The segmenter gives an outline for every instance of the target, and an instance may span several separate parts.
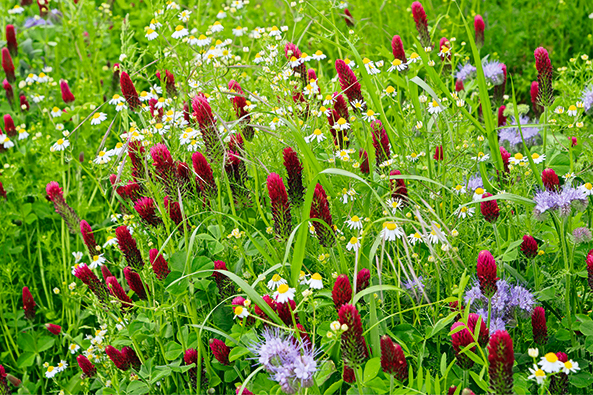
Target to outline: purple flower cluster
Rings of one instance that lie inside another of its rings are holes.
[[[302,341],[291,336],[285,335],[277,328],[265,328],[262,334],[262,337],[259,342],[252,345],[250,349],[256,356],[256,360],[263,366],[270,375],[271,379],[279,383],[285,393],[292,394],[298,392],[300,388],[307,388],[313,386],[313,379],[314,375],[318,369],[316,359],[315,361],[316,352],[312,346],[308,344],[305,346]]]
[[[534,297],[531,292],[522,286],[509,284],[506,280],[497,280],[497,292],[493,295],[491,300],[492,308],[492,315],[489,329],[491,333],[501,330],[505,330],[506,325],[510,324],[515,317],[517,313],[531,314],[534,307],[535,301]],[[486,323],[488,316],[488,300],[481,292],[479,283],[477,281],[474,286],[467,291],[464,299],[466,303],[472,305],[472,310],[476,311],[483,319]]]
[[[407,281],[402,281],[402,287],[407,290],[408,290],[410,295],[414,295],[417,302],[420,302],[424,293],[425,285],[425,281],[422,276],[418,276],[416,280],[413,278]]]
[[[475,190],[479,188],[483,188],[483,181],[481,175],[477,172],[475,175],[469,178],[466,183],[466,187],[467,193],[474,193]]]
[[[587,243],[591,241],[593,237],[591,232],[588,228],[584,227],[581,227],[574,229],[572,234],[574,239],[575,244],[578,244]]]
[[[484,73],[485,78],[494,86],[501,85],[504,81],[505,78],[501,63],[497,61],[485,61],[482,65]]]
[[[534,200],[536,204],[534,210],[534,216],[541,221],[545,219],[544,213],[557,210],[559,215],[564,218],[570,215],[573,208],[578,211],[583,211],[587,206],[588,202],[587,195],[580,190],[567,185],[566,185],[559,191],[541,190],[535,193]]]
[[[461,64],[458,66],[458,70],[456,74],[456,79],[464,82],[467,80],[476,76],[476,67],[475,67],[469,63],[464,63],[466,64]]]
[[[511,150],[519,150],[516,146],[522,143],[521,135],[517,126],[517,122],[514,117],[510,117],[507,123],[510,127],[499,130],[499,135],[501,143],[508,142]],[[539,128],[534,126],[525,127],[522,125],[537,123],[537,121],[532,121],[526,116],[520,116],[521,130],[526,143],[529,145],[533,145],[537,143],[539,136]]]
[[[592,109],[593,105],[593,85],[590,85],[583,91],[581,100],[582,100],[584,105],[584,109],[587,114],[589,114],[593,111],[589,111]]]

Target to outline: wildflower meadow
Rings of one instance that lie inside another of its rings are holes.
[[[0,394],[324,394],[549,394],[593,394],[593,64],[593,3],[589,1],[365,0],[189,0],[185,1],[1,0],[1,17],[0,178]]]

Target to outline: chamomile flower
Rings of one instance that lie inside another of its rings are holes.
[[[50,149],[51,152],[59,151],[63,151],[64,150],[71,145],[68,139],[59,139]]]
[[[540,359],[539,365],[544,372],[550,373],[554,373],[558,372],[564,368],[564,362],[560,361],[555,353],[549,352],[544,356]]]
[[[560,106],[558,106],[554,111],[554,113],[559,114],[563,114],[565,111],[564,107]]]
[[[475,157],[471,157],[472,160],[475,160],[479,162],[483,162],[489,159],[489,154],[484,154],[484,153],[480,151]]]
[[[49,81],[49,76],[48,76],[43,72],[39,74],[37,79],[37,83],[44,83]]]
[[[410,243],[410,244],[414,245],[419,242],[422,243],[423,243],[423,239],[422,235],[418,232],[413,233],[408,235],[408,240]]]
[[[176,26],[175,30],[172,34],[171,37],[175,39],[177,39],[182,38],[190,34],[189,33],[188,31],[183,25],[180,25]]]
[[[20,14],[24,12],[24,8],[17,4],[12,8],[8,10],[8,13],[12,15],[13,14]]]
[[[361,111],[365,109],[366,108],[366,104],[364,101],[360,100],[353,100],[351,103],[352,107],[357,111]]]
[[[321,129],[315,129],[312,134],[308,135],[310,136],[305,137],[305,141],[308,143],[309,143],[314,140],[317,140],[318,143],[320,143],[325,140],[326,137],[325,137],[321,131]]]
[[[345,222],[349,228],[349,229],[354,230],[362,230],[363,226],[362,222],[364,219],[363,217],[359,217],[355,215],[348,220],[346,221]]]
[[[57,107],[53,107],[50,112],[50,114],[52,117],[53,118],[58,118],[62,115],[62,111],[61,109]]]
[[[578,187],[579,192],[580,191],[587,196],[593,195],[593,184],[591,183],[586,183]]]
[[[197,45],[201,47],[209,46],[212,40],[212,39],[202,34],[198,37],[198,38],[196,42]]]
[[[104,113],[100,112],[96,112],[91,118],[91,122],[90,120],[91,125],[98,125],[100,124],[107,119],[107,115]]]
[[[379,74],[381,72],[380,71],[377,67],[374,62],[367,58],[363,58],[363,63],[365,67],[368,74],[371,75]]]
[[[90,269],[94,269],[101,266],[106,262],[106,258],[103,255],[105,254],[101,254],[97,255],[94,255],[91,260],[91,262],[89,266]]]
[[[287,282],[287,281],[277,274],[274,274],[272,278],[268,283],[267,285],[269,289],[274,290],[280,286],[280,285],[288,283]]]
[[[58,370],[53,366],[48,366],[46,371],[45,374],[46,378],[53,378],[58,372]]]
[[[352,188],[349,189],[343,188],[341,194],[341,202],[346,205],[349,201],[352,202],[356,200],[357,192]]]
[[[111,156],[120,156],[125,150],[124,144],[122,142],[118,142],[114,148],[108,151],[108,154]]]
[[[562,369],[563,372],[568,375],[570,373],[576,373],[580,368],[578,362],[572,360],[568,360],[570,361],[564,362],[564,365]]]
[[[365,121],[370,122],[372,122],[376,120],[376,113],[372,110],[369,109],[367,112],[362,115],[362,117]]]
[[[332,94],[331,96],[329,94],[325,96],[323,103],[324,106],[330,106],[334,104],[335,103],[335,99]]]
[[[429,104],[428,108],[428,112],[433,115],[439,114],[443,109],[441,105],[435,100],[432,100]]]
[[[239,37],[243,36],[244,34],[247,30],[247,28],[243,28],[240,26],[236,26],[238,27],[234,28],[232,32],[234,36]]]
[[[98,164],[105,164],[111,161],[111,156],[108,152],[102,151],[100,151],[97,156],[93,161],[93,163]]]
[[[483,195],[487,192],[484,188],[478,187],[477,190],[476,188],[472,197],[472,200],[477,200],[482,199]]]
[[[536,381],[538,385],[542,385],[544,382],[546,378],[546,376],[545,372],[536,365],[534,363],[533,368],[529,368],[529,372],[532,374],[527,378],[530,380],[534,380]]]
[[[413,52],[408,58],[408,64],[413,63],[419,62],[421,59],[419,55],[415,52]]]
[[[412,162],[416,162],[419,158],[420,156],[414,152],[409,155],[406,156],[406,158]]]
[[[394,214],[400,209],[403,207],[403,202],[399,199],[389,198],[386,203],[389,208],[391,209]]]
[[[37,94],[33,94],[31,97],[34,103],[39,103],[45,99],[45,96]]]
[[[75,263],[79,263],[83,256],[83,253],[79,251],[75,252],[72,252],[73,257],[74,255]]]
[[[402,226],[401,228],[397,223],[391,221],[387,221],[383,223],[382,228],[380,235],[385,241],[394,241],[398,238],[401,238],[405,236]]]
[[[185,10],[178,14],[178,19],[183,22],[188,22],[191,14],[192,14],[192,12],[187,10]]]
[[[309,287],[313,289],[323,289],[323,281],[321,275],[318,273],[314,273],[308,282],[309,283]]]
[[[3,148],[6,149],[12,148],[14,145],[14,144],[8,136],[4,135],[0,135],[0,144],[2,144]]]
[[[352,237],[349,241],[346,246],[346,248],[348,251],[353,250],[356,252],[358,251],[360,247],[360,243],[359,238],[355,237]]]
[[[117,105],[119,103],[125,102],[125,98],[122,96],[118,94],[114,94],[109,102],[109,104],[113,105]]]
[[[475,208],[473,207],[464,206],[458,208],[455,213],[458,217],[464,219],[468,217],[473,217],[473,216],[475,212]]]
[[[393,86],[389,85],[384,90],[384,95],[394,98],[397,96],[397,92],[395,88]]]
[[[149,27],[149,28],[146,29],[146,32],[145,36],[150,42],[158,37],[158,33],[153,29]]]
[[[75,354],[80,348],[80,346],[74,343],[69,345],[69,348],[68,348],[71,354]]]
[[[453,189],[456,194],[458,195],[466,193],[466,189],[465,186],[461,185],[462,184],[457,184]]]
[[[576,116],[577,114],[577,106],[575,105],[570,105],[568,108],[567,114],[570,116]]]
[[[290,288],[287,284],[282,284],[278,287],[277,291],[274,292],[273,297],[276,301],[278,303],[285,303],[294,300],[295,293],[295,289],[294,288]]]
[[[125,102],[120,102],[116,104],[116,111],[119,112],[124,109],[127,109],[127,106]]]
[[[318,50],[311,56],[313,60],[322,60],[326,58],[326,55],[320,50]]]
[[[509,162],[513,165],[518,165],[523,162],[526,162],[527,160],[526,156],[525,158],[521,153],[516,153],[515,155],[509,158]]]
[[[249,316],[249,312],[248,309],[243,306],[238,305],[240,306],[235,306],[233,310],[234,312],[234,319],[238,319],[236,318],[242,319]]]
[[[334,123],[333,128],[337,130],[347,130],[350,128],[350,124],[342,117],[340,117],[337,122]]]
[[[226,17],[226,13],[224,11],[220,10],[217,14],[216,18],[217,17],[219,19],[224,19]]]
[[[428,240],[433,244],[438,244],[441,240],[443,237],[442,233],[440,230],[441,226],[437,223],[433,222],[431,226],[431,229],[427,236]]]
[[[103,245],[102,247],[105,248],[109,246],[113,246],[118,245],[118,239],[112,236],[108,236],[107,239],[107,240]]]
[[[388,70],[388,72],[399,71],[403,71],[407,69],[407,63],[402,62],[400,59],[395,59],[391,62],[391,66]]]
[[[217,21],[211,26],[210,30],[214,33],[216,33],[220,32],[224,30],[224,26],[218,21]]]
[[[19,141],[25,139],[29,137],[29,133],[24,128],[20,128],[18,132],[18,139]]]
[[[56,370],[58,370],[58,372],[61,372],[65,370],[68,366],[67,362],[63,360],[61,360],[57,365]]]
[[[532,155],[532,159],[535,164],[538,164],[543,162],[546,158],[545,154],[539,155],[539,154],[534,152]]]

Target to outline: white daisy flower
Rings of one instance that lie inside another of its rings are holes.
[[[62,151],[66,149],[70,144],[68,139],[59,139],[50,149],[50,151],[54,152],[55,151]]]
[[[408,64],[413,63],[419,62],[421,59],[419,55],[415,52],[413,52],[408,58]]]
[[[127,109],[127,106],[125,102],[120,102],[116,104],[116,111],[119,112],[124,109]]]
[[[422,235],[418,232],[414,232],[416,233],[409,234],[408,237],[409,242],[413,245],[414,245],[418,242],[423,243],[423,239]]]
[[[454,192],[458,195],[466,193],[466,189],[465,186],[461,185],[462,184],[457,184],[454,188]]]
[[[74,255],[75,263],[79,263],[83,256],[83,253],[79,251],[75,252],[72,252],[73,257]]]
[[[93,161],[93,163],[98,164],[105,164],[111,161],[111,155],[108,153],[110,152],[100,151],[97,156]]]
[[[545,372],[536,365],[534,364],[533,368],[529,368],[529,372],[532,374],[527,378],[530,380],[534,380],[536,381],[538,385],[542,385],[544,382],[546,378],[546,376]]]
[[[564,107],[560,106],[558,106],[554,111],[554,113],[559,114],[563,114],[565,111]]]
[[[109,102],[109,104],[113,105],[117,105],[119,103],[125,102],[125,98],[122,96],[118,94],[114,94]]]
[[[348,220],[346,221],[345,222],[349,228],[349,229],[354,230],[361,230],[363,229],[363,225],[362,221],[365,219],[363,217],[359,217],[355,215]]]
[[[201,34],[198,38],[196,43],[197,43],[198,46],[203,47],[210,45],[212,39],[208,37],[203,34]]]
[[[29,137],[29,135],[26,129],[20,128],[22,129],[19,129],[18,139],[19,141],[25,139]]]
[[[100,112],[96,112],[91,118],[91,122],[90,120],[91,125],[98,125],[100,124],[107,119],[107,115],[104,113]]]
[[[176,25],[175,31],[172,33],[171,37],[177,39],[185,37],[185,36],[189,35],[189,33],[187,29],[182,25],[178,25],[177,27]]]
[[[324,106],[330,106],[334,104],[335,103],[335,99],[332,94],[331,96],[329,94],[325,96],[323,103]]]
[[[308,282],[310,288],[315,289],[323,289],[323,281],[321,275],[318,273],[314,273]]]
[[[44,100],[45,96],[43,96],[38,94],[34,94],[31,96],[34,103],[38,103]]]
[[[242,306],[234,306],[234,318],[235,320],[237,318],[242,319],[249,316],[249,313],[248,309]]]
[[[15,14],[20,14],[24,12],[24,8],[19,5],[15,5],[14,7],[8,10],[8,13],[12,15]]]
[[[107,239],[108,240],[104,243],[102,247],[105,248],[109,246],[113,246],[118,244],[118,242],[117,238],[110,236],[108,236]]]
[[[340,117],[337,122],[334,123],[333,128],[337,130],[347,130],[350,128],[350,124],[342,117]]]
[[[320,50],[318,50],[311,56],[313,60],[322,60],[326,58],[326,55]]]
[[[587,196],[593,195],[593,184],[591,183],[586,183],[578,187],[579,192],[580,191]]]
[[[489,159],[489,154],[483,154],[485,153],[481,152],[482,151],[478,152],[477,156],[473,157],[471,157],[472,160],[476,160],[479,162],[483,162]]]
[[[388,70],[388,72],[392,72],[396,70],[401,72],[407,69],[407,63],[402,62],[400,59],[395,59],[391,62],[391,66]]]
[[[68,366],[67,362],[63,360],[61,360],[58,364],[56,368],[57,371],[58,369],[58,372],[61,372],[65,370]]]
[[[537,153],[533,153],[532,155],[532,159],[535,164],[537,164],[541,163],[546,159],[546,155],[544,154],[540,155]]]
[[[277,274],[274,274],[271,280],[267,284],[269,289],[274,290],[280,286],[280,285],[288,283],[287,282],[287,281]]]
[[[25,80],[25,82],[30,84],[37,81],[38,79],[37,75],[31,73],[29,74],[28,74]]]
[[[568,360],[570,361],[564,362],[564,366],[562,369],[563,372],[568,375],[570,373],[576,373],[580,368],[578,362],[572,360]]]
[[[433,115],[440,113],[443,109],[439,103],[435,100],[434,100],[430,102],[428,108],[428,112]]]
[[[243,36],[247,29],[245,28],[240,27],[242,26],[236,26],[238,27],[234,28],[232,32],[234,36],[239,37]]]
[[[380,73],[381,72],[377,67],[374,62],[367,58],[364,58],[363,60],[363,64],[364,64],[368,74],[371,75],[375,75]]]
[[[80,348],[80,346],[74,343],[69,345],[69,350],[71,354],[75,354]]]
[[[94,269],[101,266],[106,262],[106,258],[103,255],[105,254],[101,254],[97,255],[94,255],[91,260],[91,262],[89,266],[90,269]]]
[[[358,111],[361,111],[365,108],[366,104],[364,101],[360,100],[355,100],[351,102],[352,107]]]
[[[295,293],[295,289],[294,288],[290,288],[287,284],[282,284],[278,287],[277,291],[274,292],[273,297],[276,301],[278,303],[286,303],[290,301],[290,300],[294,300]]]
[[[53,107],[50,112],[52,118],[57,118],[61,116],[62,114],[62,110],[57,107]]]
[[[399,199],[389,198],[386,203],[389,208],[391,209],[394,214],[400,209],[403,207],[403,204],[401,200]]]
[[[323,135],[322,131],[319,129],[315,129],[312,134],[304,138],[307,143],[309,143],[314,140],[317,140],[318,143],[320,143],[326,139],[325,135]]]
[[[210,30],[214,33],[216,33],[220,32],[224,30],[224,26],[218,21],[217,21],[211,26]]]
[[[473,197],[472,195],[472,200],[477,200],[482,199],[483,195],[487,192],[484,188],[477,188],[474,192]]]
[[[352,237],[349,241],[346,246],[346,248],[348,251],[353,250],[356,252],[359,250],[360,246],[360,242],[358,238],[356,237]]]
[[[456,215],[460,218],[464,219],[468,217],[473,217],[473,216],[475,212],[475,208],[474,207],[462,206],[464,207],[459,207],[455,212]]]
[[[153,18],[150,23],[149,26],[149,28],[156,30],[163,26],[162,25],[158,20]]]
[[[376,120],[376,113],[372,110],[369,109],[367,112],[362,115],[362,117],[365,121],[370,122],[372,122]]]
[[[157,38],[158,37],[158,33],[153,29],[151,28],[147,28],[146,31],[145,37],[150,41],[151,41]]]
[[[394,241],[398,238],[405,237],[404,229],[394,222],[390,221],[383,222],[382,229],[379,235],[386,241]]]
[[[192,11],[185,10],[178,14],[178,16],[179,20],[183,22],[188,22],[189,20],[189,18],[192,13]]]
[[[14,147],[14,143],[12,142],[8,136],[4,135],[0,135],[0,144],[2,144],[4,149],[8,149]]]
[[[59,371],[53,366],[48,366],[46,371],[45,374],[46,378],[53,378]]]
[[[527,160],[526,156],[525,158],[521,153],[516,153],[515,155],[509,158],[509,162],[513,165],[518,165],[523,162],[526,162]]]
[[[554,373],[558,372],[564,368],[564,362],[560,361],[555,353],[550,352],[543,356],[540,361],[539,365],[544,372],[550,373]]]

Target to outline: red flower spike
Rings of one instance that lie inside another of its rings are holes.
[[[456,92],[460,92],[464,90],[464,85],[462,80],[461,79],[457,79],[455,85],[455,90]]]
[[[380,120],[375,121],[371,122],[371,133],[373,140],[373,146],[375,150],[375,157],[377,166],[389,159],[390,155],[389,140],[386,132]]]
[[[262,298],[270,307],[272,310],[276,311],[277,309],[276,305],[276,301],[269,295],[263,295]],[[263,311],[256,303],[254,306],[254,313],[261,318],[265,320],[270,321],[269,317]],[[264,325],[268,325],[266,324],[264,323]]]
[[[46,323],[45,326],[47,330],[51,333],[55,335],[59,335],[60,334],[62,329],[61,326],[49,323]]]
[[[291,204],[298,206],[303,202],[304,196],[304,190],[302,172],[303,168],[296,152],[292,147],[286,147],[283,151],[283,161],[287,174],[288,194]]]
[[[206,158],[201,153],[197,152],[192,155],[192,162],[194,170],[197,174],[196,181],[198,185],[200,191],[208,197],[212,199],[216,197],[218,193],[217,185],[214,179],[212,170]]]
[[[26,285],[22,290],[23,307],[25,314],[25,318],[30,321],[34,320],[36,304],[30,291]]]
[[[588,283],[591,290],[593,293],[593,250],[591,250],[587,256],[586,260],[588,276]]]
[[[484,201],[480,203],[481,212],[487,222],[493,223],[496,222],[499,216],[500,212],[498,205],[496,200],[491,200],[489,201]],[[489,193],[484,193],[483,198],[494,196]]]
[[[122,93],[128,104],[130,109],[134,111],[139,108],[141,104],[139,98],[138,94],[134,85],[129,75],[125,72],[121,72],[120,79],[120,84]]]
[[[4,70],[7,79],[9,83],[14,83],[16,79],[15,74],[15,69],[12,58],[8,49],[9,48],[2,48],[1,52],[2,62],[1,60],[3,70]]]
[[[537,103],[544,107],[550,106],[553,101],[553,88],[552,84],[553,74],[553,68],[547,50],[542,47],[539,47],[534,51],[535,63],[538,74],[538,88]]]
[[[569,386],[568,388],[569,380],[567,374],[560,373],[558,374],[551,375],[550,385],[548,389],[550,394],[569,395]],[[568,361],[568,357],[566,353],[561,352],[557,352],[556,355],[559,361],[564,363]]]
[[[237,293],[236,292],[234,284],[227,276],[217,271],[217,270],[221,270],[228,271],[225,262],[221,261],[214,261],[214,269],[213,276],[217,285],[221,299],[225,299]]]
[[[407,188],[403,179],[395,178],[390,178],[390,185],[392,192],[392,198],[401,201],[404,205],[407,204],[409,198]],[[394,176],[401,175],[401,172],[398,170],[390,170],[390,176]]]
[[[352,287],[349,279],[347,275],[341,273],[336,279],[332,292],[332,297],[336,310],[340,310],[343,305],[351,302],[352,296]]]
[[[507,77],[507,68],[505,64],[501,64],[500,66],[503,72],[503,81],[500,85],[496,85],[494,88],[493,96],[495,101],[498,103],[502,103],[503,100],[506,87]]]
[[[335,63],[335,67],[338,75],[341,88],[344,93],[347,97],[353,110],[357,112],[366,112],[366,105],[361,90],[361,86],[351,68],[341,59],[337,59]],[[358,109],[355,105],[356,101],[361,105]]]
[[[118,241],[118,245],[124,256],[128,265],[137,270],[141,271],[144,265],[140,251],[138,250],[136,240],[132,236],[126,226],[122,225],[116,229],[116,237]]]
[[[229,357],[230,349],[223,341],[214,338],[209,340],[209,345],[212,352],[217,361],[223,365],[230,365]]]
[[[267,179],[267,188],[270,199],[274,224],[274,230],[276,235],[279,240],[285,240],[292,231],[290,206],[288,202],[288,196],[282,179],[277,173],[271,173]]]
[[[455,354],[457,360],[457,364],[463,369],[470,369],[474,366],[474,361],[468,357],[466,353],[461,353],[461,349],[462,350],[469,345],[474,342],[473,335],[463,322],[455,322],[451,328],[451,332],[452,331],[459,327],[466,327],[454,333],[453,333],[451,338],[452,344]],[[473,352],[477,351],[475,346],[470,349]]]
[[[419,34],[420,40],[421,45],[425,48],[432,47],[430,36],[428,29],[428,24],[426,15],[423,7],[421,3],[416,0],[411,6],[412,13],[416,26],[416,28]]]
[[[284,324],[289,327],[293,325],[293,315],[296,308],[296,302],[293,300],[289,300],[288,302],[280,303],[276,303],[277,314]],[[294,315],[294,319],[297,324],[299,321],[298,315]]]
[[[127,360],[131,366],[133,368],[137,371],[139,371],[141,367],[141,362],[136,353],[131,347],[126,346],[122,348],[121,353]]]
[[[5,395],[10,395],[11,393],[6,379],[7,375],[5,371],[5,368],[0,363],[0,394]]]
[[[254,128],[248,125],[251,121],[251,117],[249,113],[245,108],[247,105],[247,101],[243,91],[241,87],[238,82],[234,80],[230,80],[228,84],[229,90],[233,91],[239,95],[233,95],[230,100],[231,100],[237,116],[241,120],[241,124],[243,124],[243,133],[246,139],[250,141],[254,135]],[[229,149],[234,150],[233,147]]]
[[[343,381],[351,384],[356,382],[356,379],[354,370],[345,365],[344,364],[343,371]]]
[[[389,336],[385,335],[381,337],[380,345],[381,343],[381,366],[383,371],[387,374],[394,375],[397,380],[401,382],[405,381],[408,377],[408,369],[406,360],[402,349],[400,345],[393,342]]]
[[[476,326],[479,320],[480,322],[480,329],[479,333],[478,342],[482,348],[487,345],[489,338],[489,330],[486,326],[486,324],[480,315],[474,313],[470,313],[468,317],[468,326],[471,332],[476,334]]]
[[[337,111],[338,119],[341,117],[347,120],[350,118],[348,108],[346,101],[342,95],[336,92],[335,91],[333,95],[334,105],[334,109]]]
[[[156,207],[153,199],[148,197],[143,197],[138,199],[134,205],[134,208],[141,218],[148,224],[154,227],[158,226],[162,224],[162,220],[158,216],[156,211]]]
[[[170,272],[167,261],[166,261],[161,253],[160,255],[158,249],[151,249],[149,252],[149,257],[152,267],[153,271],[155,274],[158,280],[165,280]]]
[[[128,151],[128,155],[132,164],[132,175],[135,179],[144,177],[145,173],[144,158],[145,154],[145,150],[141,142],[137,141],[129,142]]]
[[[286,59],[290,62],[298,62],[298,65],[293,66],[292,69],[296,77],[302,79],[302,81],[306,86],[307,82],[307,71],[306,66],[304,62],[300,61],[302,54],[298,47],[294,44],[289,42],[285,46],[285,55]]]
[[[90,226],[86,220],[82,220],[80,224],[80,229],[83,240],[88,250],[91,257],[97,254],[99,250],[98,246],[95,240],[93,232]]]
[[[253,393],[246,388],[243,389],[243,391],[240,391],[241,387],[240,386],[236,388],[236,395],[254,395]]]
[[[539,91],[539,85],[537,81],[533,81],[530,88],[530,94],[532,106],[532,109],[536,118],[540,118],[539,117],[543,111],[543,109],[541,105],[540,105],[538,101]]]
[[[407,63],[407,59],[405,53],[403,43],[400,36],[398,35],[394,35],[391,43],[392,49],[392,51],[394,58],[399,60],[403,63]]]
[[[346,325],[348,329],[341,334],[341,342],[342,358],[346,366],[355,369],[364,362],[364,360],[368,357],[368,353],[362,333],[363,333],[361,319],[359,313],[354,305],[348,304],[344,304],[340,309],[338,313],[339,317],[339,321],[341,325]]]
[[[560,185],[559,179],[556,173],[553,169],[547,168],[549,169],[544,169],[542,172],[542,182],[547,191],[557,191],[560,189]]]
[[[539,306],[534,308],[531,317],[533,338],[535,343],[543,347],[547,342],[548,338],[547,324],[545,314],[545,310]]]
[[[151,148],[150,153],[153,160],[153,165],[160,181],[164,185],[167,192],[171,194],[177,195],[177,189],[178,185],[177,178],[177,170],[175,162],[173,160],[168,148],[163,143],[158,143]]]
[[[79,354],[76,359],[78,364],[80,368],[83,372],[84,377],[89,378],[91,378],[95,376],[97,372],[96,367],[91,363],[87,357],[81,354]]]
[[[317,79],[318,79],[314,69],[308,69],[307,72],[308,82],[310,83],[312,80],[317,81]]]
[[[503,330],[499,330],[493,334],[489,342],[488,348],[489,372],[490,386],[492,393],[499,395],[510,395],[514,394],[513,389],[513,368],[514,360],[513,343],[509,334]]]
[[[11,108],[14,102],[14,93],[13,89],[11,85],[6,78],[3,81],[3,87],[5,91],[6,97],[8,101]]]
[[[497,266],[493,256],[488,250],[481,250],[477,259],[477,274],[482,294],[487,298],[491,298],[498,290],[497,285]]]
[[[129,286],[138,296],[142,300],[147,300],[147,290],[144,285],[138,273],[135,272],[131,267],[127,266],[124,270],[124,275]]]
[[[165,70],[165,75],[166,89],[167,95],[171,98],[176,97],[177,95],[177,90],[175,86],[175,79],[173,74],[167,70]]]
[[[74,275],[84,283],[96,296],[103,304],[107,301],[108,291],[104,283],[99,280],[99,279],[91,270],[85,263],[76,265],[74,271]]]
[[[15,137],[17,134],[16,128],[13,120],[10,114],[5,114],[3,118],[4,119],[5,131],[8,137]]]
[[[447,395],[454,395],[456,390],[457,390],[457,386],[453,385],[448,389]]]
[[[534,258],[538,253],[538,244],[536,240],[530,235],[524,235],[523,237],[523,241],[520,248],[523,254],[529,259]]]
[[[575,136],[570,137],[569,139],[571,143],[571,147],[576,147],[577,145],[577,137]]]
[[[360,164],[360,170],[362,174],[369,174],[370,170],[368,157],[368,153],[360,148],[359,152]]]
[[[192,98],[192,104],[193,114],[197,121],[200,129],[205,146],[206,151],[211,161],[218,163],[220,160],[224,151],[221,140],[216,127],[216,122],[212,113],[212,110],[205,96],[201,93]]]
[[[483,19],[481,15],[476,15],[474,19],[475,39],[476,46],[477,46],[479,50],[483,45],[484,43],[484,36],[485,24]]]
[[[444,146],[440,145],[436,147],[435,148],[435,153],[433,157],[436,161],[442,161],[444,160],[444,156],[443,147]]]
[[[24,94],[21,94],[19,97],[19,101],[21,110],[24,111],[28,111],[30,108],[29,102]]]
[[[132,307],[132,301],[114,276],[110,276],[105,279],[105,281],[112,296],[120,300],[121,304],[121,308],[122,312]]]
[[[126,357],[123,353],[112,346],[108,345],[105,349],[107,355],[119,370],[126,371],[130,368],[130,364]]]
[[[502,105],[498,108],[498,118],[497,116],[498,127],[500,127],[506,125],[507,118],[504,116],[504,112],[506,108],[506,106]]]
[[[183,219],[179,202],[173,201],[167,196],[165,196],[164,201],[165,210],[166,210],[171,220],[178,226],[182,223]],[[179,231],[183,233],[184,228],[179,226]]]
[[[345,15],[344,19],[348,27],[353,27],[354,25],[354,19],[351,14],[349,10],[347,8],[345,9],[344,10],[344,15]]]
[[[73,234],[77,234],[80,228],[80,220],[75,212],[65,201],[62,190],[57,182],[53,181],[48,183],[46,187],[47,199],[51,201],[54,205],[55,211],[63,218],[67,225],[69,230]]]
[[[370,273],[369,269],[365,268],[363,268],[358,272],[356,282],[356,293],[360,292],[367,288],[370,284]]]
[[[18,52],[18,46],[16,38],[16,33],[14,25],[10,24],[9,23],[6,27],[6,38],[7,46],[9,51],[12,56],[17,56]]]
[[[62,79],[60,81],[60,87],[62,96],[62,100],[67,104],[68,104],[75,101],[75,98],[71,91],[67,81],[66,81]]]
[[[102,277],[106,283],[108,278],[113,276],[114,277],[113,275],[107,267],[106,265],[102,265],[101,268]]]
[[[335,243],[333,223],[328,201],[326,193],[321,184],[317,183],[314,192],[310,213],[310,219],[318,219],[323,222],[316,221],[312,221],[315,233],[321,245],[325,247],[332,247]]]

